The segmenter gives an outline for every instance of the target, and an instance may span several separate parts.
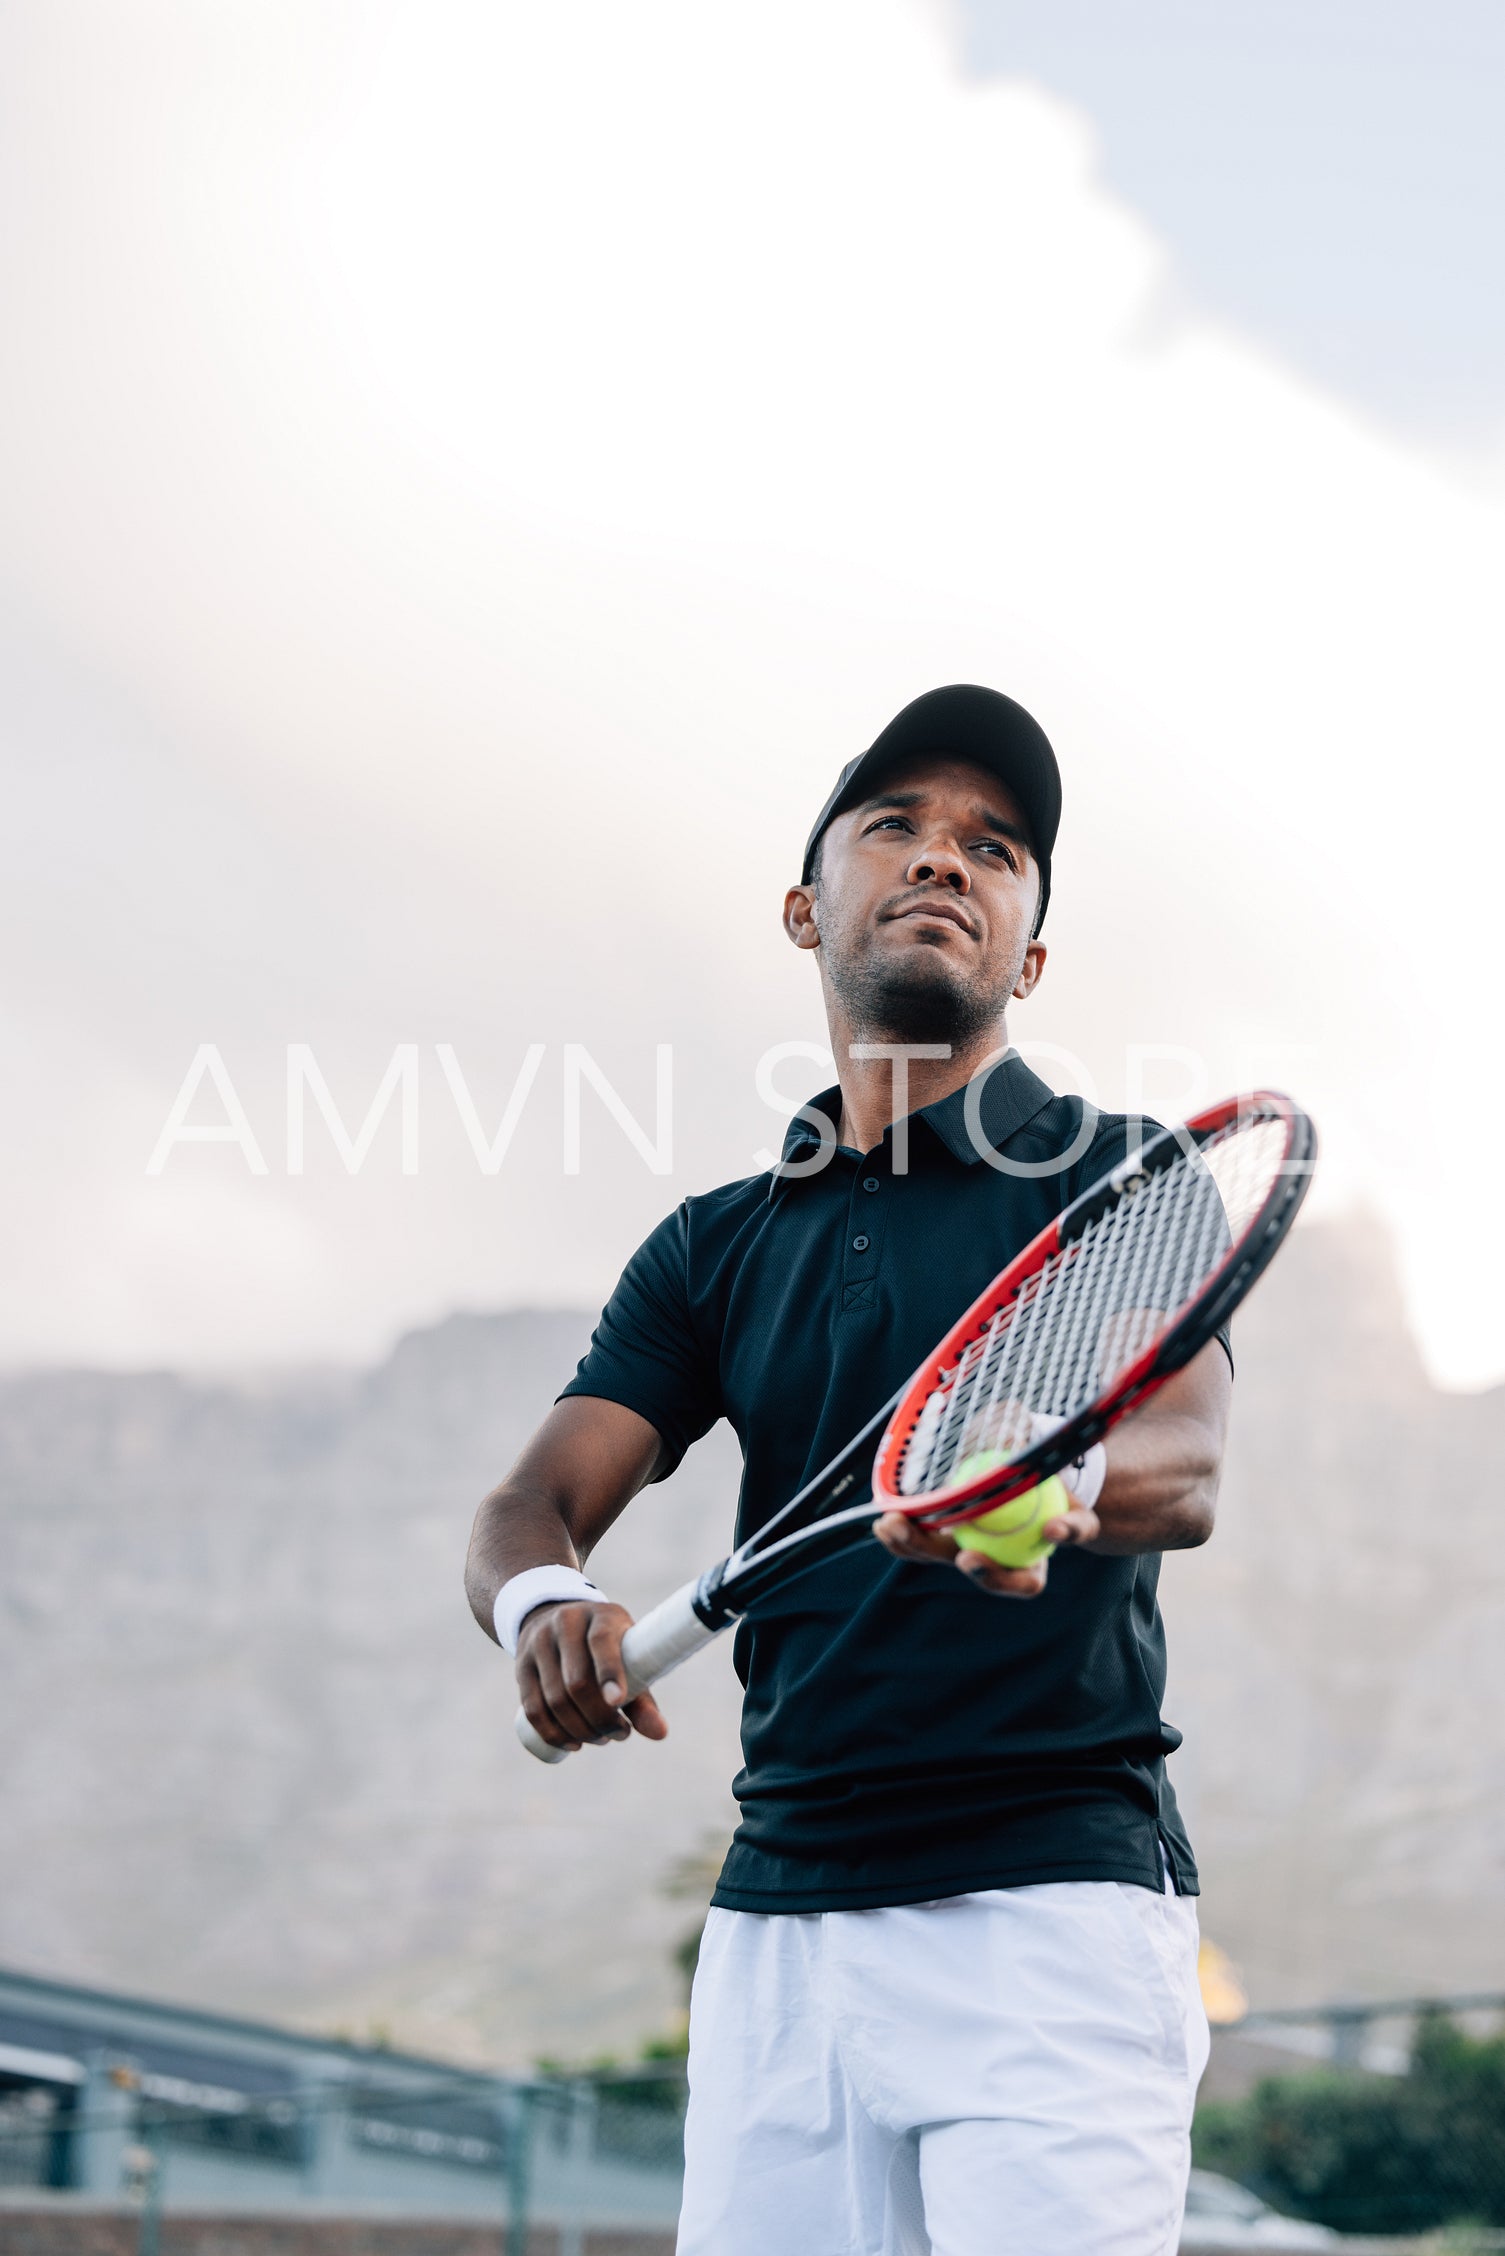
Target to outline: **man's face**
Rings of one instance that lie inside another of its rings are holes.
[[[813,888],[795,888],[786,901],[786,925],[799,946],[817,947],[828,991],[860,1034],[908,1041],[943,1040],[958,1048],[995,1026],[1010,997],[1028,994],[1044,961],[1044,945],[1030,938],[1041,884],[1022,814],[1012,795],[989,772],[963,761],[937,757],[896,770],[871,797],[834,820],[823,838],[819,880]]]

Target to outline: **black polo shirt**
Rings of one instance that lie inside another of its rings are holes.
[[[1159,1555],[1112,1559],[1066,1549],[1052,1560],[1045,1594],[1027,1604],[992,1598],[959,1574],[897,1561],[874,1542],[808,1573],[735,1632],[735,1665],[744,1686],[743,1768],[733,1787],[743,1814],[713,1901],[756,1912],[864,1908],[1047,1880],[1096,1879],[1162,1886],[1162,1844],[1179,1892],[1197,1893],[1196,1869],[1164,1767],[1181,1736],[1161,1719],[1165,1649],[1156,1596]],[[1127,1150],[1131,1123],[1054,1094],[1013,1054],[971,1092],[983,1151],[968,1132],[965,1090],[913,1114],[867,1155],[836,1147],[825,1166],[805,1175],[763,1174],[684,1201],[631,1258],[567,1394],[602,1397],[631,1407],[658,1429],[674,1464],[723,1415],[737,1432],[744,1458],[737,1538],[754,1531],[840,1449],[1012,1256]],[[780,1167],[819,1155],[819,1136],[796,1119]],[[813,1101],[834,1123],[841,1106],[836,1089]]]

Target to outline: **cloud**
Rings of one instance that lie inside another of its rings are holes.
[[[712,11],[682,3],[269,8],[252,14],[165,0],[130,24],[57,10],[0,31],[19,121],[0,160],[5,206],[35,215],[0,251],[11,329],[0,422],[0,579],[40,657],[0,670],[15,771],[16,923],[37,977],[16,1028],[12,1152],[42,1211],[64,1200],[90,1259],[60,1272],[40,1222],[14,1225],[3,1352],[126,1359],[360,1352],[454,1301],[592,1298],[674,1195],[747,1169],[771,1126],[751,1079],[760,1049],[821,1031],[812,985],[776,933],[776,905],[833,769],[922,686],[979,677],[1023,697],[1056,739],[1068,782],[1046,985],[1014,1031],[1080,1055],[1109,1101],[1123,1094],[1129,1043],[1198,1052],[1212,1088],[1261,1072],[1309,1094],[1327,1135],[1326,1199],[1375,1201],[1398,1229],[1415,1313],[1436,1368],[1462,1381],[1505,1370],[1505,1323],[1479,1288],[1499,1225],[1459,1248],[1456,1189],[1481,1174],[1499,1101],[1494,886],[1504,694],[1495,661],[1505,535],[1497,472],[1413,453],[1184,301],[1163,247],[1100,182],[1089,122],[1028,83],[966,83],[938,12],[892,0]],[[216,1040],[258,1125],[276,1125],[284,1045],[307,1040],[357,1122],[398,1042],[455,1043],[493,1127],[529,1041],[554,1046],[501,1175],[483,1179],[455,1121],[416,1186],[372,1158],[360,1179],[223,1184],[212,1146],[147,1185],[141,1173],[190,1057]],[[564,1041],[586,1041],[647,1122],[657,1041],[676,1043],[681,1120],[673,1181],[651,1176],[607,1120],[577,1182],[562,1176],[553,1083]],[[84,856],[109,874],[71,899],[52,879]],[[274,1256],[249,1260],[243,1214],[260,1199]],[[198,1215],[235,1209],[219,1264]]]

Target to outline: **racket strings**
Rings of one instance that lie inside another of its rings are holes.
[[[911,1495],[944,1491],[980,1467],[958,1470],[986,1451],[996,1462],[1020,1455],[1045,1433],[1085,1408],[1143,1353],[1200,1291],[1261,1209],[1284,1160],[1288,1138],[1285,1121],[1266,1117],[1235,1121],[1199,1145],[1191,1143],[1146,1178],[1130,1182],[1113,1204],[1043,1262],[935,1383],[908,1442],[899,1467],[900,1492]]]
[[[1288,1130],[1283,1120],[1266,1117],[1225,1129],[1204,1148],[1203,1159],[1218,1188],[1233,1237],[1241,1236],[1260,1210],[1277,1176],[1285,1167]]]
[[[980,1397],[986,1387],[997,1406],[1006,1375],[1031,1370],[1048,1331],[1043,1320],[1054,1302],[1057,1282],[1074,1260],[1076,1248],[1050,1254],[1039,1271],[1028,1279],[1015,1298],[995,1312],[984,1337],[966,1348],[956,1369],[939,1386],[944,1408],[929,1438],[930,1450],[913,1465],[914,1488],[923,1489],[946,1484],[956,1463],[976,1448],[1002,1445],[1011,1455],[1027,1444],[1028,1435],[1000,1430],[996,1439],[988,1431],[989,1421],[979,1421]],[[1011,1404],[1019,1391],[1016,1385],[1009,1390]],[[1016,1414],[1009,1424],[1020,1424]]]

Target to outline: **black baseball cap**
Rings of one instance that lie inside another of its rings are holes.
[[[808,883],[817,845],[832,820],[871,794],[894,769],[921,756],[947,755],[968,760],[993,773],[1008,787],[1024,813],[1042,883],[1036,930],[1043,919],[1050,892],[1051,856],[1059,824],[1062,799],[1059,771],[1051,745],[1037,722],[1021,705],[999,692],[978,685],[956,684],[928,691],[903,708],[867,750],[845,765],[808,838],[801,881]]]

